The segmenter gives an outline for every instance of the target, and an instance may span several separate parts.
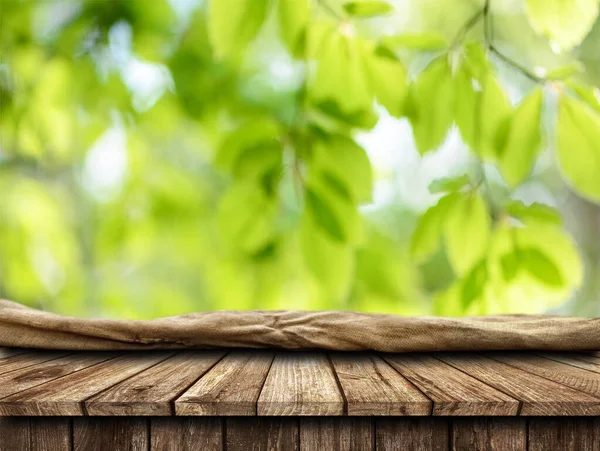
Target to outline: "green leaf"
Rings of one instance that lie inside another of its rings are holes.
[[[362,0],[358,1],[353,1],[344,3],[343,8],[351,16],[363,18],[367,18],[385,15],[393,11],[393,7],[387,2],[375,0]]]
[[[314,222],[324,230],[333,239],[341,243],[347,242],[347,236],[340,219],[336,215],[336,213],[331,205],[313,189],[307,188],[305,192],[306,207]]]
[[[421,216],[411,239],[411,254],[417,263],[421,263],[429,259],[437,252],[440,247],[444,223],[449,211],[460,198],[458,194],[452,193],[440,199],[436,205],[430,208]]]
[[[468,309],[475,300],[481,297],[484,293],[488,276],[487,262],[483,260],[474,266],[474,267],[467,275],[464,280],[462,287],[462,305],[464,310]]]
[[[575,61],[566,65],[550,70],[546,73],[545,77],[550,80],[565,80],[571,77],[572,75],[584,72],[586,67],[579,61]]]
[[[463,139],[476,154],[484,158],[496,159],[498,152],[496,147],[497,137],[502,124],[511,113],[511,106],[507,94],[493,73],[485,56],[481,56],[472,45],[470,51],[465,52],[465,59],[455,75],[456,103],[455,120]]]
[[[214,160],[215,167],[233,173],[238,163],[238,159],[251,148],[254,154],[258,148],[274,148],[281,147],[278,138],[281,132],[279,124],[270,118],[258,118],[249,121],[224,136],[222,143],[218,147]]]
[[[273,225],[274,207],[273,201],[269,199],[261,188],[251,181],[235,183],[221,200],[218,209],[218,218],[219,230],[228,241],[245,252],[252,253],[258,252],[262,249],[272,240],[274,231]]]
[[[453,121],[454,88],[451,70],[446,55],[431,62],[410,87],[405,109],[405,113],[412,125],[414,139],[418,149],[421,154],[437,149],[443,142]]]
[[[559,165],[564,176],[567,180],[581,196],[600,203],[600,113],[592,109],[585,103],[565,95],[560,99],[559,107],[558,128],[558,144],[557,153]]]
[[[506,207],[506,212],[513,217],[527,224],[537,222],[560,225],[563,222],[559,212],[555,209],[547,205],[535,202],[529,205],[524,204],[523,201],[511,201]]]
[[[325,36],[317,56],[317,68],[316,73],[309,86],[309,96],[312,102],[323,111],[340,120],[345,121],[352,125],[370,128],[375,125],[377,118],[373,111],[373,94],[365,70],[362,45],[357,39],[341,35],[338,31],[333,31]]]
[[[428,32],[426,33],[407,33],[391,36],[385,36],[381,41],[387,46],[393,48],[400,47],[426,51],[441,50],[448,47],[448,42],[445,36],[440,33],[434,32]]]
[[[310,0],[278,0],[278,14],[279,28],[283,41],[293,56],[302,56],[304,52],[306,40],[306,29],[310,17],[311,9]]]
[[[347,192],[340,188],[340,183],[332,183],[332,179],[313,169],[310,171],[305,192],[306,209],[313,221],[327,233],[330,238],[341,243],[356,243],[362,238],[362,219],[355,204],[347,196]]]
[[[506,282],[510,282],[515,279],[517,275],[520,268],[519,265],[519,259],[518,252],[514,251],[515,252],[510,252],[501,257],[500,262],[504,279]]]
[[[355,265],[355,254],[350,246],[331,239],[327,233],[309,217],[305,217],[301,219],[300,234],[301,255],[307,268],[324,289],[330,299],[336,301],[345,300],[349,294],[352,284]]]
[[[431,182],[429,186],[429,192],[433,194],[445,192],[455,192],[460,190],[466,186],[470,183],[470,178],[468,174],[464,174],[456,177],[448,178],[443,178],[437,179]]]
[[[348,137],[339,135],[335,135],[318,142],[313,148],[314,152],[310,165],[311,169],[326,171],[334,175],[342,182],[349,193],[354,203],[363,203],[371,201],[372,196],[373,180],[372,166],[365,150]]]
[[[593,109],[600,113],[600,89],[596,87],[589,86],[572,80],[567,82],[567,86],[572,89],[579,98],[585,102]]]
[[[444,230],[445,243],[449,261],[457,274],[462,275],[470,271],[476,263],[484,257],[487,251],[489,241],[491,220],[488,208],[481,194],[468,194],[460,197],[449,212],[445,221]]]
[[[533,28],[537,33],[546,37],[563,50],[569,50],[581,43],[591,29],[598,15],[598,0],[526,0],[526,10],[529,21]]]
[[[497,142],[500,154],[500,167],[505,180],[509,186],[514,187],[522,183],[532,171],[536,158],[541,149],[542,144],[541,125],[542,103],[543,97],[542,88],[536,88],[520,104],[511,117],[506,119],[506,125],[500,128],[500,135]]]
[[[517,257],[522,268],[536,278],[545,284],[551,286],[561,286],[564,284],[562,276],[559,269],[557,267],[541,250],[534,248],[520,248],[517,253]]]
[[[386,108],[391,115],[398,117],[402,116],[404,100],[406,93],[406,72],[400,60],[387,48],[383,46],[379,46],[365,54],[365,61],[370,83],[378,102]]]
[[[211,44],[218,58],[232,58],[241,54],[249,42],[253,40],[265,20],[269,4],[269,0],[210,0],[208,14],[208,33]]]

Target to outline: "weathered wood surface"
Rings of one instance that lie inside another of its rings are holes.
[[[600,356],[590,353],[477,353],[402,354],[253,351],[201,351],[122,353],[82,352],[74,353],[0,352],[0,366],[9,369],[0,373],[0,416],[328,416],[565,416],[600,416]],[[317,429],[307,437],[318,442],[321,432]],[[341,437],[353,433],[340,431]]]
[[[600,446],[600,419],[585,417],[555,417],[551,418],[495,417],[329,417],[325,418],[281,417],[62,417],[0,417],[0,451],[69,451],[73,450],[148,451],[233,451],[237,450],[282,451],[304,451],[325,450],[350,451],[598,451]]]
[[[257,403],[257,415],[276,416],[295,416],[300,415],[321,416],[342,415],[344,411],[344,402],[328,357],[322,353],[296,353],[289,352],[278,354],[275,358],[266,379]]]

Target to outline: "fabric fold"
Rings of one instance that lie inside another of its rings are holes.
[[[61,350],[125,350],[170,349],[257,348],[270,348],[292,350],[318,349],[344,351],[412,352],[510,350],[589,351],[600,350],[600,319],[534,315],[515,315],[454,318],[425,316],[413,317],[367,313],[338,311],[208,311],[150,320],[117,320],[70,317],[37,310],[6,300],[0,300],[0,346]]]

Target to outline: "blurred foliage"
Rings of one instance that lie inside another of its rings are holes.
[[[0,296],[52,311],[80,315],[144,318],[210,309],[350,309],[391,313],[452,315],[557,311],[581,314],[598,314],[600,250],[596,245],[598,228],[577,229],[599,214],[593,204],[600,202],[600,33],[597,0],[571,2],[530,0],[451,2],[444,0],[357,0],[2,0],[0,7]],[[378,188],[389,185],[390,169],[371,163],[377,158],[366,142],[385,120],[397,127],[410,124],[412,147],[399,149],[408,155],[417,151],[425,162],[456,134],[467,150],[467,165],[428,182],[431,195],[421,204],[378,200]],[[534,181],[552,193],[549,201],[524,201],[522,193]],[[558,202],[571,189],[570,202]],[[564,227],[565,216],[577,240]]]

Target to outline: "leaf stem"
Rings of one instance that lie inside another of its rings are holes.
[[[316,3],[329,13],[332,16],[341,21],[345,19],[344,18],[328,4],[326,0],[317,0]]]
[[[466,35],[479,21],[483,17],[484,9],[481,9],[474,14],[461,28],[455,37],[450,44],[450,48],[453,49],[459,44],[463,41]]]

